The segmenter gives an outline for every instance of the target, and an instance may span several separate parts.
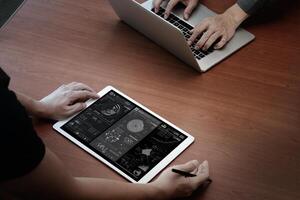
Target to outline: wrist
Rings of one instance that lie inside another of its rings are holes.
[[[238,4],[234,4],[234,5],[227,9],[223,14],[225,16],[229,18],[230,18],[230,19],[233,23],[236,29],[245,19],[247,19],[249,15],[243,10],[240,8]]]
[[[33,100],[34,109],[33,110],[33,115],[34,115],[41,118],[46,118],[48,117],[47,110],[45,104],[41,101],[37,100]]]
[[[170,199],[170,195],[168,195],[167,191],[160,187],[156,182],[155,180],[154,182],[153,182],[146,184],[149,190],[150,190],[149,193],[152,196],[149,196],[149,199],[163,200]]]

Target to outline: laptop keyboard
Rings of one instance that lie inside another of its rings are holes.
[[[178,17],[171,13],[170,13],[169,17],[166,20],[172,24],[180,29],[187,41],[191,36],[191,34],[190,32],[193,28],[193,27],[182,20]],[[194,42],[190,47],[196,59],[200,59],[199,60],[203,58],[212,52],[213,52],[213,49],[210,48],[206,51],[200,50],[202,49],[197,50],[195,49],[195,45],[201,37],[201,35],[199,35]],[[164,18],[165,9],[160,7],[159,11],[156,14],[161,17]],[[154,12],[154,9],[151,10]]]

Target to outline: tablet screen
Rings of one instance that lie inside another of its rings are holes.
[[[138,181],[164,158],[181,143],[188,137],[178,131],[117,93],[118,92],[112,90],[96,101],[83,111],[69,121],[60,128],[84,144],[97,154],[102,157],[136,181]]]

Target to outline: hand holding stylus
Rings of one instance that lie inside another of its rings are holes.
[[[151,183],[154,187],[158,187],[165,193],[166,197],[171,198],[185,197],[191,195],[193,191],[202,185],[209,177],[209,166],[207,161],[205,161],[200,164],[200,162],[196,160],[192,160],[184,164],[171,167],[167,169],[161,174],[157,180]],[[172,169],[176,169],[182,171],[195,175],[194,177],[187,177],[177,173],[173,173]]]

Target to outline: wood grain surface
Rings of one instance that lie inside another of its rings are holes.
[[[214,181],[206,191],[198,191],[189,199],[222,200],[300,200],[300,20],[300,10],[299,1],[282,1],[282,5],[267,9],[244,25],[251,32],[256,36],[256,40],[220,63],[205,74],[200,74],[154,43],[119,20],[106,0],[28,0],[13,19],[0,33],[0,65],[11,77],[11,88],[38,99],[43,97],[62,84],[74,81],[86,83],[95,89],[100,90],[107,85],[112,85],[195,136],[195,143],[176,159],[172,164],[182,163],[191,159],[208,160],[211,168],[211,177]],[[55,132],[52,128],[53,122],[37,120],[35,126],[41,138],[63,161],[71,173],[76,176],[102,177],[126,181],[110,169]],[[206,0],[202,2],[216,12],[222,12],[235,1],[212,1]]]

